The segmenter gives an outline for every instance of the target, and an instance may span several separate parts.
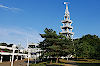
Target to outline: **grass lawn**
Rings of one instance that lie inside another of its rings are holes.
[[[60,63],[51,63],[51,64],[44,62],[40,62],[42,63],[32,64],[29,66],[72,66],[72,64],[68,64]],[[74,66],[74,65],[73,64],[73,66]]]
[[[47,66],[45,65],[49,66],[47,65],[53,65],[62,66],[60,65],[64,66],[64,63],[53,63],[41,62],[42,63],[32,64],[29,66]]]
[[[42,63],[32,64],[29,66],[46,66],[47,63],[45,62],[40,62]]]
[[[100,63],[100,60],[92,59],[85,59],[73,60],[75,61],[71,60],[68,60],[68,61],[64,59],[59,59],[60,62],[65,63]]]
[[[50,66],[48,65],[57,66],[72,66],[72,64],[64,64],[67,63],[100,63],[100,60],[92,59],[80,59],[75,61],[71,60],[68,60],[68,61],[64,59],[59,59],[60,63],[54,63],[56,62],[50,63],[48,61],[44,62],[41,62],[36,64],[32,64],[29,66]],[[73,64],[73,66],[74,66],[74,65]]]

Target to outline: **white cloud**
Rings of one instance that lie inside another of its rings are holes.
[[[16,8],[11,8],[7,6],[1,5],[0,4],[0,8],[3,8],[16,11],[20,11],[22,9]]]
[[[19,41],[21,43],[23,47],[26,47],[26,42],[28,37],[29,43],[33,43],[31,42],[36,43],[43,40],[40,36],[39,34],[40,33],[36,31],[32,29],[33,30],[28,29],[16,28],[1,28],[0,26],[0,42],[4,42],[9,43],[19,44]]]

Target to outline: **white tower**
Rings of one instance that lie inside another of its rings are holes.
[[[74,33],[72,32],[73,28],[71,25],[72,24],[72,20],[70,20],[70,14],[68,10],[68,2],[64,2],[64,3],[66,6],[64,18],[65,19],[61,21],[63,25],[62,27],[61,25],[61,28],[62,32],[59,32],[68,38],[72,38],[73,40],[73,37]]]

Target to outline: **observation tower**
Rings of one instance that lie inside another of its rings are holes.
[[[73,38],[74,33],[72,32],[73,28],[71,25],[72,25],[72,20],[70,18],[70,14],[68,10],[68,2],[64,2],[64,3],[66,6],[64,18],[65,19],[61,21],[63,25],[62,27],[61,25],[61,27],[62,32],[59,32],[68,38],[74,39]]]

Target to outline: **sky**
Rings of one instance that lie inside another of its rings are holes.
[[[94,34],[100,37],[100,4],[100,0],[0,0],[0,42],[5,42],[9,44],[16,44],[16,45],[20,43],[24,47],[26,47],[27,44],[27,39],[29,40],[28,42],[31,43],[37,43],[43,40],[39,34],[42,34],[45,28],[49,28],[54,30],[58,32],[57,33],[58,35],[60,31],[61,33],[61,29],[60,26],[62,26],[61,20],[65,19],[64,18],[65,7],[64,2],[70,2],[69,6],[69,10],[71,18],[71,19],[73,22],[72,26],[74,27],[73,31],[75,34],[74,33],[74,38],[79,38],[83,36],[83,35],[90,34],[94,35]]]

